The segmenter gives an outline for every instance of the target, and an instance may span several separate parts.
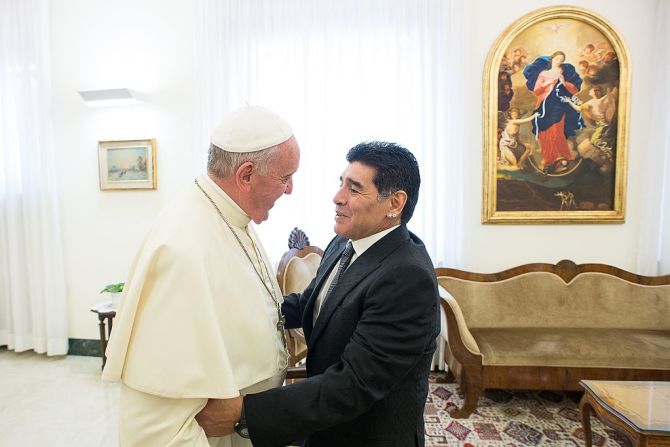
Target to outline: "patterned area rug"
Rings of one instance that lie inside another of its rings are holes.
[[[424,415],[427,447],[458,446],[476,447],[553,446],[584,446],[583,435],[578,406],[581,393],[573,392],[487,390],[480,399],[476,411],[467,419],[451,419],[447,411],[455,406],[461,407],[463,400],[455,383],[434,383],[439,374],[431,374],[430,387]],[[626,447],[631,445],[628,439],[600,423],[596,418],[592,417],[593,446]]]

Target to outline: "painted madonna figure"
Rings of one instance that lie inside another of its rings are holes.
[[[533,63],[526,66],[523,72],[526,79],[526,86],[537,97],[536,110],[536,117],[532,122],[534,134],[539,144],[543,159],[541,165],[546,173],[558,173],[567,169],[569,162],[575,158],[568,143],[568,138],[574,136],[577,130],[584,127],[584,123],[580,114],[569,105],[571,98],[579,92],[583,82],[572,64],[565,63],[566,55],[561,51],[556,51],[550,56],[539,56]]]

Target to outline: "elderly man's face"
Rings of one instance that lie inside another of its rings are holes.
[[[379,232],[391,226],[387,213],[391,210],[390,198],[379,201],[379,192],[373,181],[376,174],[375,168],[359,162],[353,162],[345,170],[340,177],[341,185],[333,200],[336,206],[335,225],[334,230],[337,235],[354,240],[358,240]]]
[[[250,208],[247,211],[252,220],[258,224],[268,219],[269,211],[274,205],[277,199],[284,194],[291,194],[293,186],[293,177],[299,166],[300,153],[298,143],[293,135],[290,139],[280,145],[279,153],[275,157],[270,163],[269,172],[265,175],[255,172],[252,178],[252,191]]]

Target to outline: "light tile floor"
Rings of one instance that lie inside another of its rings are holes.
[[[0,352],[0,447],[113,447],[117,446],[117,427],[119,384],[103,382],[100,378],[101,358],[77,356],[49,357],[31,352],[16,353],[2,348]]]

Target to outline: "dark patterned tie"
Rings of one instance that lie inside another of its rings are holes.
[[[350,263],[354,253],[353,245],[350,240],[346,246],[344,250],[340,259],[337,272],[331,283],[325,296],[321,308],[323,305],[333,291],[339,280]]]

